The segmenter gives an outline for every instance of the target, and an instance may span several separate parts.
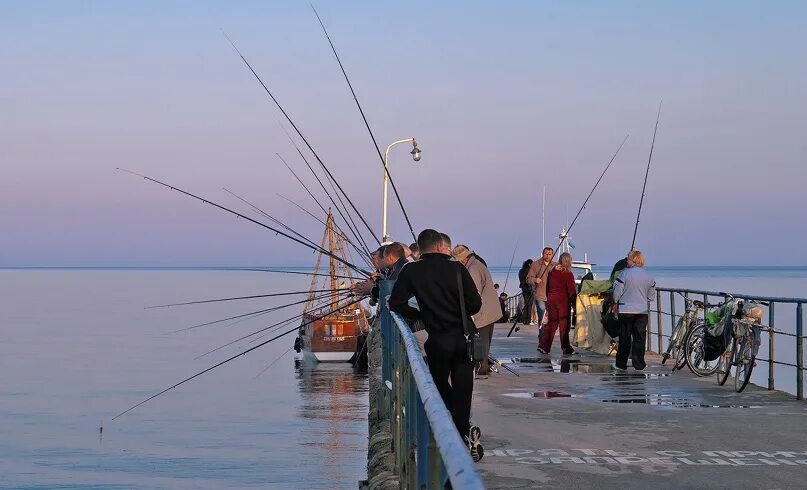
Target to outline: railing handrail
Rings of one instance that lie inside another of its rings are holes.
[[[453,488],[464,489],[485,489],[484,485],[477,471],[467,446],[462,440],[451,416],[435,384],[432,376],[422,356],[416,339],[409,326],[398,314],[391,312],[392,317],[400,335],[404,345],[412,376],[416,382],[417,388],[437,446]]]
[[[764,301],[768,302],[789,303],[795,304],[802,303],[807,304],[807,298],[774,297],[745,294],[740,294],[730,293],[733,297],[742,299]],[[724,292],[719,292],[694,289],[657,287],[657,291],[670,292],[676,293],[675,292],[692,294],[714,296],[725,296]]]

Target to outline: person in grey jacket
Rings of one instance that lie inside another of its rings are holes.
[[[501,318],[501,308],[492,277],[484,261],[465,245],[457,245],[452,251],[452,256],[466,267],[472,278],[482,299],[482,306],[478,313],[472,317],[482,339],[484,347],[484,356],[477,370],[477,379],[486,379],[490,371],[488,359],[492,339],[494,323]]]
[[[655,298],[655,279],[644,269],[645,261],[643,253],[638,250],[632,250],[628,255],[628,268],[624,269],[614,283],[613,294],[613,300],[618,312],[620,331],[615,363],[615,369],[620,370],[627,370],[627,358],[631,358],[634,369],[642,371],[646,365],[644,357],[645,353],[646,331],[648,320],[648,306]]]

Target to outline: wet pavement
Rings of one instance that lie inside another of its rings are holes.
[[[673,372],[653,354],[647,355],[648,365],[644,371],[614,371],[612,358],[584,351],[568,356],[561,355],[557,341],[548,357],[536,352],[536,328],[527,326],[506,339],[509,325],[497,325],[491,353],[507,367],[520,374],[516,376],[500,366],[499,373],[475,382],[472,422],[482,427],[485,456],[478,466],[488,488],[804,488],[807,477],[807,405],[788,394],[751,385],[742,393],[735,393],[731,377],[724,387],[718,385],[714,376],[700,379],[686,370]]]

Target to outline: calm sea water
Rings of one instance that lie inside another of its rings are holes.
[[[243,342],[199,360],[194,357],[238,337],[299,313],[299,305],[236,324],[223,323],[174,334],[172,330],[282,304],[293,299],[266,299],[149,310],[145,306],[182,301],[308,289],[309,281],[303,276],[211,270],[40,270],[0,270],[0,487],[40,489],[65,488],[127,489],[152,488],[356,488],[356,482],[365,477],[367,392],[367,376],[340,364],[295,368],[290,334],[156,399],[113,422],[110,418],[142,399],[253,344]],[[652,268],[660,286],[678,287],[781,296],[807,297],[807,269]],[[777,329],[794,331],[794,314],[783,308],[777,311]],[[793,389],[793,370],[776,367],[777,388]],[[795,343],[777,339],[777,359],[794,360]],[[494,278],[503,286],[508,268],[493,267]],[[755,370],[754,382],[764,383],[767,375],[765,368]],[[509,278],[507,291],[516,291],[516,268]],[[103,439],[98,433],[103,419]]]
[[[69,488],[128,489],[153,488],[219,489],[224,488],[354,488],[365,475],[367,435],[367,377],[344,364],[294,368],[293,333],[178,388],[113,422],[110,418],[142,399],[253,344],[243,342],[223,352],[194,361],[194,357],[232,339],[299,313],[300,305],[234,325],[213,325],[181,333],[170,333],[179,328],[290,302],[286,299],[244,301],[162,309],[144,310],[144,306],[180,301],[308,289],[308,280],[302,276],[282,276],[256,272],[96,270],[0,270],[0,488]],[[271,362],[276,361],[263,375],[256,377]],[[103,439],[98,433],[103,419]]]

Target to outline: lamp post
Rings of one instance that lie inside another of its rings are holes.
[[[394,146],[398,144],[410,142],[413,144],[413,148],[410,152],[414,161],[417,162],[421,159],[421,152],[417,145],[415,138],[408,138],[392,142],[387,148],[385,152],[384,161],[383,190],[383,211],[382,234],[382,242],[385,242],[389,240],[389,236],[387,232],[388,187],[388,157],[390,149]]]

